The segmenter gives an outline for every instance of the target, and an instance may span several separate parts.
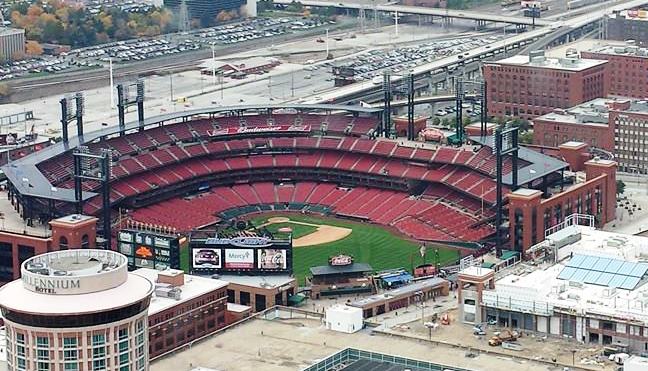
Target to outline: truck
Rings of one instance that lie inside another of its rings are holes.
[[[516,341],[518,337],[518,333],[513,331],[513,332],[507,329],[498,334],[490,338],[488,342],[490,346],[498,346],[502,345],[503,342],[509,342]]]

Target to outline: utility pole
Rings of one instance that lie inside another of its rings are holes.
[[[169,75],[170,79],[170,95],[171,101],[174,101],[173,86],[173,73],[172,71]]]
[[[212,57],[212,79],[213,85],[216,85],[216,74],[215,55],[215,45],[212,41],[211,45]]]
[[[327,27],[326,32],[326,40],[325,38],[326,44],[326,54],[325,58],[328,59],[329,55],[329,30]]]
[[[113,72],[113,68],[112,57],[110,57],[109,60],[109,71],[110,91],[110,107],[113,108],[115,107],[114,96],[114,87]]]
[[[396,11],[395,14],[395,35],[398,36],[398,11]]]
[[[292,70],[291,73],[291,97],[294,97],[295,95],[294,77],[294,70]]]

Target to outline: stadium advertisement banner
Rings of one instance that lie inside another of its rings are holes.
[[[239,134],[261,133],[278,132],[310,132],[310,126],[308,125],[299,126],[291,125],[277,125],[275,126],[268,126],[248,127],[228,128],[207,132],[211,136],[221,136]]]
[[[254,254],[252,249],[225,249],[225,268],[231,269],[233,268],[246,269],[250,269],[254,268]]]
[[[201,269],[218,269],[222,267],[221,249],[207,248],[202,248],[200,249],[194,249],[192,252],[193,259],[192,260],[194,268]]]
[[[283,270],[287,268],[287,257],[286,250],[280,249],[258,249],[258,268],[262,269]]]

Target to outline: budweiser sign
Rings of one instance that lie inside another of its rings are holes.
[[[331,257],[329,260],[329,264],[332,266],[344,266],[349,265],[353,263],[353,257],[352,257],[348,255],[339,255],[337,256]]]
[[[219,136],[240,134],[257,133],[280,132],[298,131],[299,132],[310,132],[310,126],[308,125],[301,126],[289,125],[278,125],[276,126],[268,126],[246,127],[228,128],[207,132],[211,136]]]

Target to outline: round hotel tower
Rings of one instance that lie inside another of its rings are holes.
[[[77,249],[53,252],[29,258],[21,266],[21,280],[14,281],[0,288],[0,307],[6,328],[8,370],[58,371],[71,370],[141,371],[148,370],[148,350],[147,311],[154,286],[147,278],[128,273],[126,257],[116,252],[103,250]]]

